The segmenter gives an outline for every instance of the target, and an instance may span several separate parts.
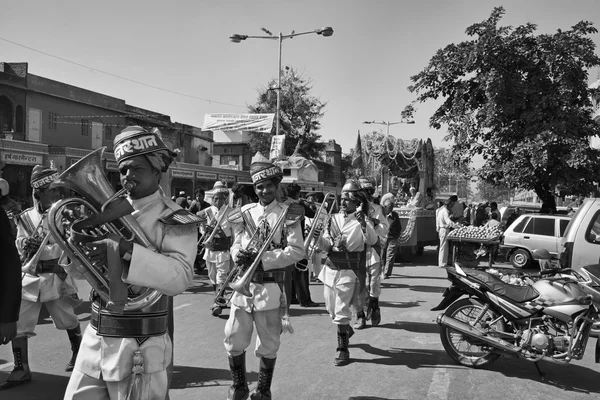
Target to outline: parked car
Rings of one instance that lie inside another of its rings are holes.
[[[587,198],[572,217],[571,221],[566,230],[560,244],[560,263],[563,268],[571,268],[577,270],[583,266],[599,263],[600,253],[600,198]]]
[[[572,217],[564,215],[536,214],[522,214],[504,231],[499,248],[499,256],[504,258],[517,268],[527,268],[532,266],[534,260],[532,254],[533,250],[538,249],[546,249],[550,254],[552,258],[557,259],[560,251],[560,241]]]

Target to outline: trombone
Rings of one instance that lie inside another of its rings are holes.
[[[337,196],[332,192],[327,192],[322,203],[313,203],[320,206],[313,219],[310,230],[304,242],[304,250],[307,255],[306,262],[302,261],[294,265],[300,271],[306,271],[311,262],[319,240],[322,234],[327,221],[331,216],[331,214],[336,207],[337,203]],[[328,205],[328,199],[333,196],[333,202]],[[319,234],[314,237],[316,231]],[[322,212],[326,215],[321,216]]]

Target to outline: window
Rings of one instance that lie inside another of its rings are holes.
[[[586,240],[590,242],[595,244],[600,243],[600,212],[596,212],[592,221],[588,227],[585,236]]]
[[[518,225],[517,224],[513,230],[513,231],[519,233],[523,232],[523,229],[527,223],[527,222],[531,219],[526,217],[521,220]],[[530,231],[529,233],[531,233]]]
[[[560,236],[563,237],[567,227],[570,221],[571,220],[562,220],[562,219],[559,221],[560,225]]]
[[[238,156],[231,156],[221,155],[220,159],[221,163],[221,165],[238,165]]]
[[[91,129],[90,121],[87,119],[82,119],[81,122],[81,135],[84,136],[89,136]]]
[[[108,124],[104,124],[103,127],[104,133],[103,131],[104,140],[111,140],[113,139],[112,134],[112,126]]]
[[[53,112],[49,112],[48,125],[48,129],[54,131],[58,130],[57,129],[58,119],[59,115],[58,114]]]
[[[551,218],[531,218],[530,221],[525,228],[524,233],[528,233],[545,236],[555,236],[555,219]]]

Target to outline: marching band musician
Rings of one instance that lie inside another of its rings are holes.
[[[274,228],[272,242],[260,258],[261,264],[252,277],[252,282],[248,285],[252,297],[247,297],[237,292],[231,297],[231,311],[225,327],[225,335],[224,344],[229,357],[229,364],[233,382],[228,391],[228,400],[240,400],[248,398],[249,390],[246,379],[245,350],[251,342],[254,323],[257,331],[255,355],[260,358],[260,367],[258,385],[250,398],[254,400],[271,400],[270,388],[278,350],[280,346],[280,336],[287,324],[287,315],[285,293],[283,289],[285,267],[305,258],[300,223],[296,222],[290,225],[275,226],[280,217],[292,207],[279,203],[276,199],[279,184],[283,176],[282,170],[258,153],[252,159],[250,172],[255,192],[259,199],[259,203],[248,204],[242,207],[239,222],[234,227],[234,243],[231,250],[233,260],[240,266],[247,268],[256,257],[258,249],[248,248],[256,234],[259,238],[259,249]]]
[[[220,181],[216,181],[213,187],[214,194],[212,199],[213,205],[199,212],[199,217],[206,222],[201,224],[201,233],[205,239],[209,238],[213,230],[218,229],[212,240],[205,245],[206,250],[204,256],[206,263],[209,278],[215,291],[215,295],[220,292],[225,282],[231,266],[231,259],[229,250],[231,246],[232,234],[231,224],[227,221],[226,214],[230,210],[226,203],[229,196],[229,191],[225,182]],[[222,295],[218,298],[215,298],[215,302],[211,307],[211,315],[216,316],[221,315],[223,307],[226,307],[226,301]]]
[[[33,189],[33,207],[26,210],[18,217],[22,222],[18,223],[16,244],[23,262],[22,298],[16,336],[12,341],[14,360],[14,368],[6,382],[0,385],[0,390],[8,389],[30,381],[32,377],[28,360],[28,338],[34,336],[42,304],[44,303],[57,329],[66,330],[71,343],[72,355],[64,370],[72,372],[81,342],[81,332],[78,319],[74,311],[72,295],[78,293],[74,279],[69,275],[57,263],[63,252],[50,234],[44,247],[40,248],[44,237],[49,233],[46,213],[55,201],[60,200],[60,191],[49,186],[58,176],[58,171],[52,168],[37,165],[33,168],[30,182]],[[39,257],[37,264],[29,263],[37,253]]]
[[[386,240],[389,226],[386,216],[384,214],[380,205],[373,203],[373,196],[375,189],[373,182],[369,179],[365,178],[360,178],[359,183],[363,193],[366,197],[368,202],[368,211],[367,218],[372,221],[379,240],[374,244],[366,246],[365,259],[365,265],[360,267],[359,272],[359,291],[355,295],[355,309],[357,318],[354,329],[363,329],[366,325],[366,320],[371,320],[372,326],[377,326],[381,320],[381,314],[378,301],[381,291],[381,273],[382,269],[380,253],[381,253],[381,243]],[[364,310],[366,305],[367,309],[366,316]]]
[[[333,365],[340,366],[347,365],[349,361],[349,339],[354,333],[350,324],[352,317],[351,305],[357,287],[356,283],[359,264],[366,245],[374,245],[378,238],[372,221],[365,214],[368,210],[368,202],[357,182],[349,180],[342,189],[341,196],[341,211],[333,215],[319,242],[319,248],[328,253],[326,262],[318,277],[324,284],[324,293],[326,308],[337,327],[337,333],[338,345]]]
[[[124,187],[131,186],[127,199],[135,211],[131,214],[139,224],[156,251],[111,234],[105,239],[87,243],[87,254],[91,262],[107,264],[111,276],[120,276],[123,283],[131,285],[129,291],[135,291],[137,287],[151,288],[163,294],[155,304],[131,313],[110,311],[104,301],[95,295],[90,323],[84,333],[79,356],[65,393],[65,400],[78,399],[153,399],[165,399],[168,395],[168,378],[167,367],[172,361],[172,341],[168,334],[168,297],[182,293],[191,284],[196,250],[198,217],[181,208],[167,198],[159,187],[161,173],[166,172],[176,153],[168,149],[157,132],[149,132],[138,126],[129,126],[114,138],[114,151],[120,174],[121,183]]]

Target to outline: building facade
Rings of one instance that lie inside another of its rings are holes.
[[[212,167],[213,133],[196,127],[171,121],[170,116],[127,104],[124,100],[28,73],[28,63],[10,63],[0,62],[0,176],[9,182],[11,197],[27,206],[31,205],[31,189],[29,183],[32,169],[35,164],[49,165],[51,160],[60,173],[91,151],[105,146],[103,166],[110,181],[118,188],[118,171],[112,150],[114,137],[126,126],[139,125],[149,129],[158,128],[167,146],[180,152],[176,162],[163,177],[162,186],[167,194],[184,191],[190,196],[198,186],[209,190],[217,178],[232,181],[249,181],[249,172]]]

